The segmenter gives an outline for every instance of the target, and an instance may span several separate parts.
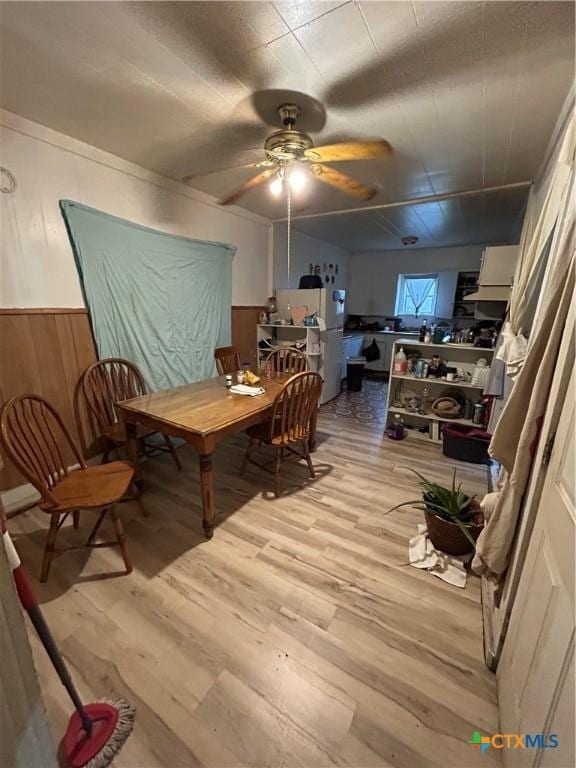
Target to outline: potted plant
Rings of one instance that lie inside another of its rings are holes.
[[[475,550],[475,543],[483,527],[483,516],[475,496],[468,496],[462,491],[461,482],[456,488],[456,468],[453,474],[451,488],[447,488],[429,480],[419,473],[412,469],[419,478],[419,484],[422,489],[422,495],[420,499],[404,502],[391,508],[389,512],[404,506],[411,505],[423,510],[430,539],[435,548],[452,555],[463,555]]]

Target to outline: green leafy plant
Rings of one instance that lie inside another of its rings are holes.
[[[386,514],[404,506],[414,506],[420,509],[429,511],[441,518],[458,526],[474,548],[476,543],[467,527],[473,525],[475,517],[478,511],[472,503],[476,496],[469,496],[462,491],[462,482],[456,488],[456,468],[453,474],[451,488],[447,488],[426,478],[414,469],[405,467],[416,474],[419,479],[419,485],[422,489],[422,498],[403,502],[387,510]]]

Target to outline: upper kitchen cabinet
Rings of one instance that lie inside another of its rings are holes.
[[[509,246],[487,247],[484,252],[482,258],[479,282],[480,286],[511,286],[512,284],[519,252],[519,246]]]
[[[437,296],[436,300],[435,317],[448,319],[453,317],[454,312],[454,305],[455,295],[458,278],[458,272],[455,270],[447,270],[438,272]]]
[[[519,246],[501,246],[497,247],[487,247],[484,251],[482,258],[478,290],[466,296],[464,301],[489,302],[505,302],[509,299],[519,253]]]

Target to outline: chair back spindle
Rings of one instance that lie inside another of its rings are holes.
[[[280,374],[287,373],[292,373],[294,374],[303,372],[308,369],[308,363],[306,355],[299,350],[294,348],[288,348],[284,349],[276,349],[267,356],[264,365],[265,370],[270,365],[272,372]]]
[[[127,360],[119,358],[108,358],[99,361],[90,366],[85,372],[82,378],[82,385],[87,404],[101,431],[119,422],[114,404],[119,402],[137,397],[147,393],[146,387],[142,374],[134,364]]]
[[[230,346],[228,347],[222,347],[215,349],[214,354],[218,375],[232,374],[241,369],[240,355],[234,346]]]
[[[2,409],[0,416],[0,440],[7,454],[18,469],[41,494],[44,501],[54,505],[56,502],[51,492],[58,483],[69,474],[66,448],[68,448],[75,462],[82,468],[86,467],[83,457],[57,411],[44,399],[35,395],[24,395],[10,399]]]
[[[290,443],[308,439],[313,429],[313,421],[321,393],[323,381],[320,375],[316,372],[305,371],[294,375],[284,385],[276,397],[272,408],[271,427],[271,438],[281,439],[282,444],[286,445]]]

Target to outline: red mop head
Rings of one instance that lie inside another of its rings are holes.
[[[61,749],[70,768],[104,768],[110,764],[132,731],[135,717],[135,709],[127,702],[121,699],[116,701],[104,701],[85,705],[85,710],[93,725],[91,733],[87,735],[78,712],[74,712],[71,717],[61,745]]]

